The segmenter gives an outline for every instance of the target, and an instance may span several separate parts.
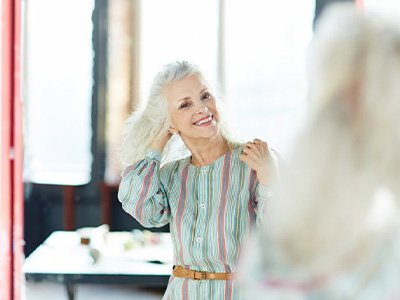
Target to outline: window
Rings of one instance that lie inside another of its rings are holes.
[[[306,107],[305,99],[307,86],[306,70],[305,65],[307,47],[312,35],[312,24],[314,13],[314,1],[269,1],[251,0],[245,1],[235,0],[226,2],[226,94],[226,98],[232,113],[234,132],[241,138],[247,141],[256,137],[267,141],[269,145],[283,154],[287,151],[298,127]]]
[[[218,18],[218,1],[212,0],[204,0],[200,1],[194,0],[146,0],[141,2],[141,18],[142,22],[141,27],[141,69],[140,76],[142,84],[141,87],[141,99],[147,97],[150,85],[154,75],[158,72],[163,65],[178,60],[187,60],[200,66],[207,74],[210,81],[214,85],[217,79],[216,76],[218,38],[217,34]]]
[[[197,64],[208,73],[211,84],[224,86],[224,99],[227,105],[234,135],[245,141],[258,137],[264,139],[274,148],[284,153],[289,147],[291,139],[295,134],[305,108],[306,82],[306,72],[305,68],[306,50],[312,34],[312,25],[315,4],[313,0],[301,1],[229,0],[224,2],[223,11],[218,12],[218,1],[211,0],[199,1],[187,1],[171,0],[167,1],[147,0],[141,2],[142,9],[141,72],[141,97],[146,97],[151,79],[163,64],[179,59],[185,59]],[[217,67],[223,65],[225,82],[218,82]],[[222,35],[218,33],[219,18],[223,18],[224,29]],[[218,56],[219,47],[223,47],[222,57]]]
[[[92,158],[90,149],[91,141],[91,120],[92,74],[93,53],[92,44],[92,23],[91,19],[94,6],[94,0],[34,0],[27,3],[27,16],[25,50],[25,100],[25,143],[26,149],[24,165],[25,180],[37,183],[69,185],[79,185],[88,183],[90,179],[91,163]]]

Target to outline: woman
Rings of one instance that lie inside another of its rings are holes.
[[[292,174],[283,174],[282,179],[285,183],[284,192],[277,201],[271,204],[265,226],[247,256],[243,277],[249,298],[260,299],[400,299],[400,213],[400,157],[400,133],[398,120],[400,113],[400,25],[357,10],[353,5],[341,4],[332,7],[324,13],[316,31],[312,47],[311,68],[310,103],[314,103],[314,112],[294,147],[295,151],[288,160]]]
[[[174,269],[164,296],[165,299],[241,299],[241,292],[233,279],[236,272],[241,243],[249,232],[253,224],[262,219],[257,217],[263,209],[269,194],[268,189],[275,175],[275,171],[266,142],[256,139],[243,145],[230,140],[223,124],[217,102],[208,84],[197,67],[186,62],[177,62],[168,65],[156,75],[151,88],[149,98],[144,110],[134,113],[127,123],[127,130],[121,151],[121,156],[126,166],[120,186],[118,197],[124,209],[146,227],[158,227],[169,223],[174,251]],[[176,139],[180,139],[191,155],[171,162],[170,156]],[[170,161],[161,167],[162,153],[165,161]]]

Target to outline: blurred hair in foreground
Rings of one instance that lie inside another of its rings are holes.
[[[310,84],[308,97],[313,110],[293,148],[282,177],[281,193],[269,206],[264,228],[251,240],[243,259],[243,270],[241,278],[250,298],[263,299],[400,299],[400,240],[399,229],[400,183],[400,126],[398,122],[400,112],[400,24],[382,17],[357,10],[354,5],[341,3],[329,7],[320,18],[310,50],[309,64]]]

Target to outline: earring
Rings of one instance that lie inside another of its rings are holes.
[[[169,128],[169,132],[174,135],[179,133],[177,131],[177,130],[170,126]]]

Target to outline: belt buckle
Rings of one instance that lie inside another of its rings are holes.
[[[193,279],[196,280],[202,280],[206,279],[206,272],[198,271],[194,271],[194,274]]]

